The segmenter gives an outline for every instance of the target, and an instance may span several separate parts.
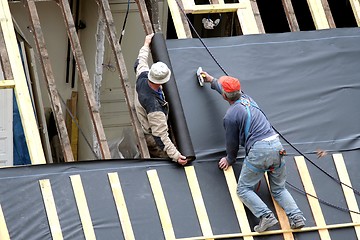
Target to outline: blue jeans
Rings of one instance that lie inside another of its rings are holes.
[[[264,215],[271,213],[271,211],[268,207],[254,191],[256,184],[260,181],[264,174],[271,166],[275,169],[272,171],[268,171],[268,177],[269,179],[271,192],[274,198],[285,211],[289,219],[291,219],[296,215],[300,214],[303,215],[290,193],[289,193],[285,187],[286,177],[286,169],[283,158],[279,153],[279,150],[283,149],[282,145],[278,138],[270,141],[258,141],[253,145],[244,161],[248,161],[248,163],[244,163],[241,170],[237,188],[237,193],[241,200],[257,218],[259,218]]]

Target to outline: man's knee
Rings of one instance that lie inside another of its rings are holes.
[[[247,193],[250,191],[251,191],[251,189],[240,185],[238,185],[237,188],[237,195],[241,198],[239,199],[243,199],[245,198]]]

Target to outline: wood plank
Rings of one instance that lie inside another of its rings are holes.
[[[15,34],[10,11],[7,0],[0,0],[0,16],[1,26],[5,44],[7,50],[12,72],[16,87],[13,89],[17,100],[18,107],[23,126],[25,136],[32,164],[45,164],[46,161],[36,120],[34,113],[32,104],[24,72]],[[9,79],[7,75],[5,78]]]
[[[161,185],[159,178],[155,169],[147,171],[147,173],[151,187],[155,201],[157,207],[161,222],[165,237],[165,239],[169,240],[172,239],[176,239],[171,219],[164,194]]]
[[[237,194],[237,182],[232,166],[229,166],[229,167],[224,173],[228,187],[235,211],[239,224],[241,231],[241,233],[246,234],[247,234],[251,233],[251,229],[249,224],[244,205],[240,199]],[[244,236],[244,240],[253,240],[253,236]]]
[[[260,33],[264,34],[265,32],[265,31],[262,21],[259,9],[257,4],[257,0],[250,0],[250,4],[253,12],[258,29]]]
[[[282,0],[282,2],[287,19],[289,26],[291,32],[295,32],[300,31],[300,29],[297,20],[294,10],[291,0]]]
[[[52,236],[52,239],[57,240],[62,240],[63,238],[62,232],[57,212],[55,202],[53,195],[51,186],[50,181],[49,179],[41,179],[43,180],[39,180],[39,182],[44,203],[47,216]]]
[[[12,79],[14,78],[12,73],[11,68],[10,62],[6,47],[0,47],[0,63],[2,67],[3,75],[5,79]],[[2,29],[0,26],[0,46],[5,46],[5,42]]]
[[[310,10],[315,26],[317,30],[322,29],[327,29],[330,27],[328,22],[326,16],[321,0],[307,0]]]
[[[306,164],[304,157],[300,156],[296,156],[295,159],[296,164],[306,193],[310,194],[313,196],[307,195],[307,198],[310,205],[315,222],[317,226],[324,227],[326,226],[326,224],[318,199],[317,199],[311,196],[317,197],[316,192],[314,186],[312,182],[311,177]],[[327,229],[323,229],[318,231],[321,239],[331,239],[329,233]]]
[[[85,237],[85,239],[90,240],[95,240],[96,238],[91,218],[90,213],[88,207],[86,198],[81,179],[80,175],[72,175],[70,177],[73,190],[76,202],[80,217]]]
[[[289,230],[291,229],[289,221],[287,216],[284,210],[273,197],[271,193],[271,197],[277,214],[281,229],[284,230]],[[283,236],[284,240],[294,240],[294,236],[293,236],[292,232],[286,232],[288,233],[283,233]],[[269,189],[271,190],[268,173],[265,173],[265,178]]]
[[[177,0],[167,0],[168,4],[171,14],[175,28],[177,35],[178,39],[191,38],[192,38],[191,31],[188,23],[182,11],[179,7]],[[181,4],[180,7],[182,7]]]
[[[108,173],[108,176],[111,187],[113,194],[114,199],[117,209],[118,214],[122,229],[125,240],[134,240],[135,238],[130,219],[122,189],[117,172],[112,172],[114,173]]]
[[[325,14],[327,20],[330,28],[336,28],[336,26],[332,15],[331,10],[328,3],[328,0],[321,0],[321,1]]]
[[[114,54],[120,80],[125,97],[132,122],[134,128],[134,132],[137,138],[141,154],[143,158],[150,158],[144,134],[142,130],[138,119],[137,118],[134,101],[134,91],[131,86],[128,75],[124,59],[120,45],[117,38],[116,33],[115,24],[112,16],[110,7],[108,1],[102,0],[98,0],[98,3],[101,8],[107,27],[108,38],[111,47]]]
[[[79,70],[79,77],[82,83],[84,89],[85,97],[88,108],[92,121],[95,132],[99,143],[100,149],[103,159],[111,159],[111,155],[106,138],[99,111],[95,100],[94,93],[84,58],[80,43],[79,37],[78,37],[73,17],[71,11],[69,3],[67,0],[59,0],[59,4],[62,11],[67,32],[69,37],[74,58],[75,58],[76,62],[77,69]]]
[[[146,35],[148,35],[154,32],[152,26],[152,25],[148,12],[145,1],[143,0],[135,0],[137,4],[139,11],[139,12],[143,25]]]
[[[27,81],[29,91],[32,102],[36,105],[35,99],[34,96],[32,87],[33,87],[30,77],[29,66],[28,62],[25,48],[25,44],[24,41],[20,40],[19,43],[20,47],[20,54],[22,58],[23,66],[25,72],[25,76]],[[36,112],[37,110],[35,107],[34,111]]]
[[[0,80],[0,89],[6,89],[15,88],[15,81],[13,80]]]
[[[35,100],[36,99],[35,103],[37,111],[37,118],[39,123],[39,127],[40,135],[43,145],[45,156],[48,163],[53,163],[51,148],[48,131],[45,111],[44,108],[42,93],[40,87],[40,83],[36,65],[34,49],[26,44],[26,51],[29,58],[30,66],[29,71],[33,86]]]
[[[6,222],[3,211],[1,205],[0,206],[0,239],[3,240],[10,240],[10,237],[6,223]]]
[[[185,10],[186,13],[198,14],[215,13],[235,12],[239,9],[244,9],[248,6],[243,3],[229,3],[227,4],[213,4],[199,5],[195,5],[190,8],[186,9]]]
[[[191,9],[194,5],[195,7],[195,1],[193,0],[181,0],[182,5],[185,11],[187,10],[185,9]],[[219,1],[223,3],[224,0],[210,0],[210,3],[217,3],[218,5]]]
[[[307,232],[311,232],[324,230],[337,229],[347,228],[356,226],[360,226],[360,223],[344,223],[340,224],[335,224],[319,227],[321,226],[307,227],[303,228],[294,230],[272,230],[266,231],[261,233],[253,232],[246,234],[242,233],[222,234],[210,236],[209,237],[216,239],[226,239],[239,238],[247,236],[251,236],[256,237],[271,235],[277,235],[289,232],[300,233]],[[203,240],[205,236],[199,236],[195,237],[183,238],[179,238],[176,240]]]
[[[24,2],[29,12],[30,20],[33,30],[34,39],[36,44],[40,62],[41,64],[43,73],[47,86],[48,94],[49,92],[51,106],[54,116],[61,146],[63,153],[65,162],[70,162],[74,161],[73,156],[71,151],[71,147],[66,126],[58,92],[56,88],[55,80],[54,75],[48,53],[46,46],[45,41],[40,23],[39,15],[38,14],[34,0],[28,0]]]
[[[347,204],[348,208],[349,209],[354,212],[350,212],[350,215],[353,222],[358,223],[360,222],[360,215],[355,213],[355,212],[359,212],[359,207],[353,189],[352,189],[348,187],[352,187],[351,181],[343,158],[342,154],[338,153],[340,154],[333,154],[333,159],[338,173],[339,179],[342,183],[346,184],[348,186],[346,186],[342,184],[342,187]],[[358,239],[360,239],[360,226],[355,226],[355,231]]]
[[[71,147],[75,162],[76,161],[78,160],[78,140],[79,132],[77,122],[78,124],[77,111],[78,93],[75,91],[73,91],[71,95],[71,112],[73,116],[76,119],[71,119],[71,143]]]
[[[211,4],[225,4],[224,0],[209,0]],[[184,0],[186,1],[188,0]]]
[[[186,166],[185,169],[186,174],[188,182],[191,192],[198,218],[202,232],[205,238],[210,238],[213,234],[209,219],[207,213],[204,201],[202,196],[201,191],[196,175],[195,171],[194,166]]]
[[[249,0],[247,0],[242,3],[244,3],[246,7],[237,10],[238,19],[241,26],[242,31],[244,35],[251,34],[259,34],[261,33],[257,25],[257,23]]]
[[[351,5],[352,7],[352,11],[353,9],[354,14],[358,27],[360,27],[360,0],[350,0]]]

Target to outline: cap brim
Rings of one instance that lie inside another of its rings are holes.
[[[170,80],[171,75],[171,71],[169,71],[168,75],[164,78],[160,80],[159,79],[155,79],[150,76],[150,74],[148,74],[148,77],[149,81],[153,82],[151,83],[160,84],[164,84]]]

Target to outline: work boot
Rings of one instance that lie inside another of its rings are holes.
[[[292,229],[299,229],[304,227],[305,225],[305,219],[302,215],[298,214],[300,215],[295,215],[290,221],[291,230]]]
[[[255,231],[261,233],[259,232],[264,232],[264,231],[278,223],[278,221],[275,217],[273,213],[271,213],[269,214],[265,216],[265,215],[260,218],[260,220],[259,224],[254,227],[254,229]]]

